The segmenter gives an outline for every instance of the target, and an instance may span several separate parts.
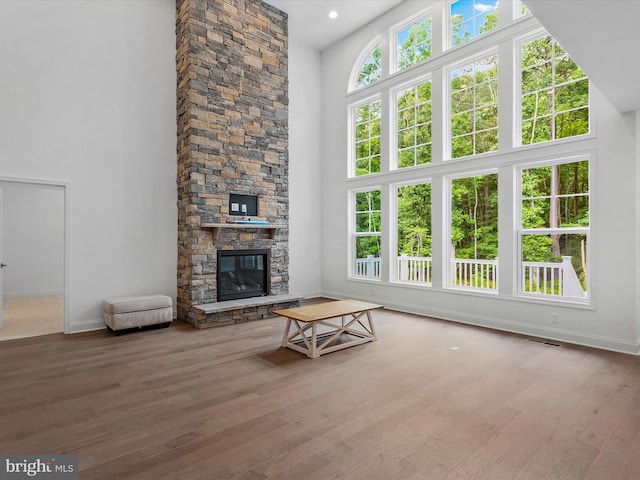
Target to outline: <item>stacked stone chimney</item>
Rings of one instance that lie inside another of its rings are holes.
[[[178,224],[178,318],[196,324],[200,321],[195,307],[216,302],[216,249],[269,249],[271,253],[271,295],[288,293],[288,62],[287,15],[259,0],[177,0],[176,27],[177,44]],[[230,193],[258,196],[259,217],[278,229],[236,228],[215,229],[210,226],[231,222],[229,199]]]

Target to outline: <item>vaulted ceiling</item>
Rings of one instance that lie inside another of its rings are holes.
[[[640,110],[640,33],[638,29],[640,20],[640,0],[523,0],[534,15],[571,56],[587,75],[594,84],[620,112]]]
[[[388,11],[404,0],[264,0],[268,3],[283,11],[287,12],[289,17],[289,33],[303,43],[317,50],[321,51]],[[328,16],[330,11],[335,11],[339,15],[333,20]]]

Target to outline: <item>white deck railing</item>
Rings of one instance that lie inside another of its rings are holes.
[[[522,262],[522,290],[527,293],[556,296],[580,298],[584,298],[586,295],[571,262],[571,256],[562,256],[562,263]]]
[[[355,275],[360,277],[375,278],[380,278],[380,257],[375,257],[372,255],[370,255],[365,258],[360,258],[356,259],[355,270]]]
[[[431,284],[432,280],[432,257],[408,257],[405,253],[397,258],[398,280],[403,281]]]
[[[562,263],[522,262],[522,292],[542,295],[584,298],[586,294],[571,263],[571,257],[563,257]],[[458,287],[496,291],[498,283],[498,271],[497,260],[461,259],[456,258],[451,261],[451,274],[452,284]],[[404,254],[397,257],[397,264],[398,280],[403,281],[430,285],[432,281],[432,257],[410,257]],[[355,276],[370,278],[380,278],[380,257],[369,256],[366,258],[356,259]]]
[[[492,260],[472,259],[462,259],[454,258],[452,261],[452,273],[451,277],[453,285],[458,286],[479,289],[497,290],[498,282],[498,274],[497,259]]]

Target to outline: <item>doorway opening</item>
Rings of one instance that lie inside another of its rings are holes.
[[[0,341],[5,340],[65,332],[67,248],[67,185],[41,181],[0,178],[0,261],[4,266],[0,271]]]

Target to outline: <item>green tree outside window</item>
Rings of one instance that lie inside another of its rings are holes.
[[[355,107],[354,123],[355,137],[355,172],[357,176],[380,172],[380,158],[381,106],[379,100],[365,105]]]
[[[522,45],[521,53],[522,58],[521,71],[521,99],[522,123],[521,132],[522,144],[526,145],[585,134],[589,132],[589,81],[582,71],[555,40],[551,36],[547,35]]]
[[[355,88],[358,89],[370,84],[380,79],[381,77],[381,53],[380,46],[378,43],[372,50],[364,61],[360,69],[356,82]]]
[[[397,93],[397,167],[401,168],[430,163],[432,159],[432,152],[431,148],[432,142],[431,132],[432,126],[431,91],[431,81],[416,85]]]
[[[430,16],[427,16],[397,32],[396,36],[397,52],[397,67],[399,71],[405,68],[418,63],[431,57],[432,51],[432,21]]]
[[[498,59],[496,54],[485,59],[479,60],[456,70],[451,73],[451,95],[450,99],[451,117],[451,158],[457,158],[498,150]]]

